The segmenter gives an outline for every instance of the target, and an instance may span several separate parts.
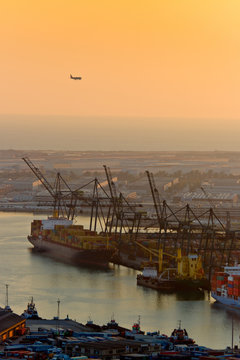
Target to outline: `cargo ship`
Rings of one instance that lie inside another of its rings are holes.
[[[56,216],[52,216],[44,220],[34,220],[31,224],[31,233],[28,237],[29,242],[34,246],[34,250],[42,253],[57,260],[67,262],[76,265],[81,265],[101,267],[108,267],[108,264],[111,259],[114,249],[110,244],[109,237],[101,235],[94,231],[87,230],[81,225],[74,225],[72,220]]]
[[[168,268],[161,272],[159,272],[156,266],[146,267],[143,269],[142,274],[137,275],[137,285],[139,285],[162,291],[175,291],[184,290],[195,291],[201,289],[206,290],[210,290],[210,284],[208,280],[205,276],[202,266],[201,259],[199,256],[194,254],[186,256],[181,256],[181,252],[178,250],[177,264],[177,268]]]
[[[211,296],[218,302],[233,308],[240,309],[240,264],[235,266],[225,266],[224,271],[220,272],[215,272],[212,277],[211,282]]]

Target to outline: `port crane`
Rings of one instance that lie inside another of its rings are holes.
[[[82,187],[79,188],[73,191],[58,171],[53,185],[48,181],[40,169],[34,165],[32,161],[27,157],[22,158],[35,175],[40,181],[41,183],[51,196],[53,200],[53,212],[54,216],[62,216],[67,218],[73,220],[78,200],[82,200],[83,198],[82,191]]]
[[[153,174],[148,171],[146,171],[150,187],[153,200],[156,213],[159,224],[160,229],[161,228],[162,210],[162,208],[160,200],[160,196],[157,188],[156,187],[156,186]]]
[[[177,276],[183,278],[187,278],[191,277],[194,279],[201,277],[202,279],[204,272],[202,266],[202,261],[201,256],[192,254],[190,258],[186,256],[182,256],[181,248],[177,248],[177,255],[172,254],[164,252],[162,248],[157,249],[148,248],[137,241],[136,244],[149,253],[149,263],[145,264],[148,266],[156,266],[156,263],[153,262],[153,257],[157,257],[158,273],[162,277],[166,272],[173,271],[177,270]],[[164,256],[171,259],[174,259],[176,268],[169,267],[169,262],[167,262],[167,267],[164,267]],[[190,264],[191,258],[195,258],[194,264]],[[145,266],[144,262],[142,265]]]
[[[152,184],[152,192],[155,197],[155,210],[159,212],[153,223],[153,218],[147,218],[141,210],[136,211],[136,207],[141,205],[129,203],[122,194],[118,194],[110,169],[106,168],[109,188],[111,188],[109,196],[105,190],[101,186],[97,179],[92,180],[87,184],[82,186],[75,190],[71,188],[58,172],[53,186],[39,168],[35,166],[29,158],[25,157],[23,159],[48,192],[53,200],[52,204],[56,215],[60,216],[64,216],[72,220],[76,215],[76,208],[82,206],[89,206],[91,210],[90,223],[90,229],[95,231],[97,227],[104,233],[113,237],[118,245],[119,253],[124,250],[125,244],[128,254],[132,245],[136,248],[132,250],[131,255],[135,256],[137,245],[133,242],[140,237],[149,241],[156,239],[157,243],[156,249],[162,248],[165,253],[176,253],[177,248],[181,248],[183,254],[187,255],[193,251],[202,256],[205,270],[227,263],[231,264],[236,261],[240,242],[240,237],[238,232],[228,231],[217,216],[212,208],[203,212],[202,209],[193,209],[188,205],[178,209],[168,205],[165,201],[161,202],[157,195],[156,186],[152,174],[150,177]],[[84,186],[91,186],[92,183],[94,186],[93,194],[86,196]],[[154,229],[158,228],[156,233],[140,232],[140,229],[147,229],[152,227]],[[149,221],[149,227],[145,226]]]
[[[107,225],[109,234],[110,233],[114,232],[116,235],[117,231],[120,238],[123,230],[126,233],[133,233],[133,232],[137,233],[139,228],[140,223],[140,219],[142,215],[142,212],[136,211],[136,207],[142,207],[142,204],[130,204],[128,200],[124,196],[120,191],[119,195],[118,195],[116,187],[110,168],[105,165],[103,165],[105,172],[110,192],[111,204],[109,208],[108,218]]]
[[[106,225],[107,221],[104,214],[103,207],[108,207],[111,202],[110,198],[99,182],[97,178],[94,179],[74,190],[73,191],[58,171],[57,175],[53,186],[50,183],[39,168],[35,166],[31,160],[27,157],[23,157],[24,161],[32,171],[53,199],[53,204],[52,202],[54,216],[62,216],[72,220],[76,217],[76,209],[80,206],[89,206],[91,210],[90,219],[90,225],[89,229],[96,231],[98,224],[102,232],[106,232]],[[92,196],[85,196],[83,190],[88,186],[93,186]]]
[[[53,211],[55,216],[58,215],[65,216],[68,212],[67,210],[65,197],[66,193],[62,190],[62,183],[64,184],[67,189],[68,193],[72,191],[71,190],[59,172],[56,175],[56,177],[54,182],[54,186],[52,186],[43,174],[39,168],[35,166],[31,160],[27,157],[23,157],[24,162],[25,162],[32,171],[40,181],[45,188],[49,193],[53,199]]]
[[[165,251],[166,234],[169,227],[169,218],[172,217],[177,223],[181,223],[180,222],[175,212],[173,212],[171,208],[168,206],[166,201],[164,199],[161,204],[161,202],[160,195],[155,182],[153,174],[148,171],[146,171],[147,176],[150,187],[151,192],[154,206],[157,218],[158,228],[159,226],[159,230],[158,237],[159,235],[158,243],[158,247],[162,246]],[[151,226],[155,224],[150,225]]]

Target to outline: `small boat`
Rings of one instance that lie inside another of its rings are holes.
[[[118,324],[115,320],[114,315],[114,313],[111,318],[110,322],[108,322],[106,328],[110,329],[114,329],[118,328]]]
[[[125,337],[130,339],[134,339],[135,337],[135,335],[139,335],[139,334],[143,335],[146,333],[140,329],[140,315],[137,322],[133,324],[132,329],[131,331],[126,331],[125,333]]]
[[[124,327],[120,326],[119,325],[116,321],[113,314],[110,321],[105,325],[104,325],[101,327],[102,331],[111,332],[115,335],[119,335],[123,337],[125,337],[126,332],[130,332],[130,330]]]
[[[181,321],[179,321],[179,325],[177,329],[174,329],[169,339],[174,345],[181,344],[188,345],[192,345],[196,342],[191,338],[190,339],[186,330],[181,328]]]
[[[27,319],[41,319],[38,315],[38,313],[36,309],[35,304],[33,301],[33,297],[32,297],[30,302],[28,303],[27,308],[23,313],[22,316]]]

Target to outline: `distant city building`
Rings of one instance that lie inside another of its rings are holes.
[[[4,184],[6,185],[1,185],[0,188],[0,196],[3,195],[4,195],[12,191],[13,190],[13,186],[8,184]]]
[[[13,180],[12,179],[11,184],[14,190],[19,191],[24,191],[22,190],[31,191],[32,189],[32,181],[29,179],[23,181],[17,180]]]
[[[226,193],[211,193],[209,192],[206,194],[198,192],[188,192],[183,194],[181,198],[182,202],[191,203],[195,205],[203,205],[203,204],[211,206],[212,205],[216,206],[220,206],[222,204],[229,205],[233,205],[239,203],[239,198],[238,194]]]

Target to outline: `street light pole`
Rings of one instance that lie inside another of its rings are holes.
[[[60,310],[60,299],[58,299],[57,302],[57,323],[56,328],[58,334],[59,328],[59,324]]]

